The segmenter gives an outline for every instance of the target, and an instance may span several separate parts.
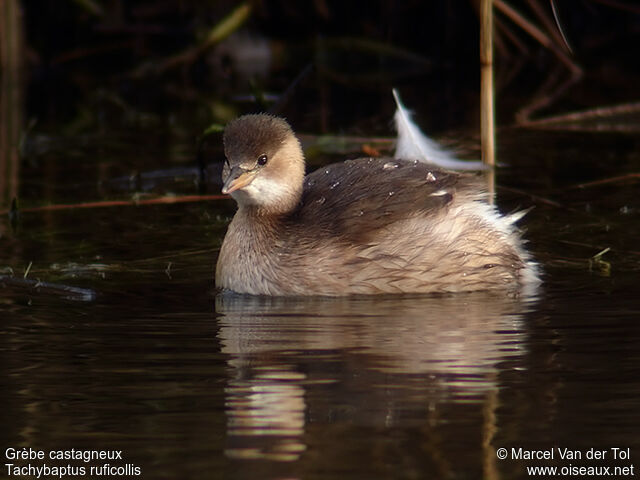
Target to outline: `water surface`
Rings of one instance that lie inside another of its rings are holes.
[[[515,299],[492,294],[329,299],[273,299],[215,295],[212,276],[218,248],[234,206],[228,199],[168,205],[138,205],[23,212],[15,230],[5,216],[1,223],[0,266],[5,274],[72,286],[95,292],[89,301],[46,288],[9,284],[0,289],[2,380],[2,445],[47,450],[74,448],[123,451],[123,462],[140,466],[144,478],[363,478],[527,478],[526,465],[567,465],[567,461],[533,462],[496,458],[498,448],[552,449],[630,448],[630,460],[574,461],[574,465],[632,465],[640,454],[640,303],[638,296],[640,210],[635,179],[579,187],[593,181],[639,171],[638,138],[614,134],[549,133],[516,131],[500,136],[500,156],[507,166],[498,172],[498,205],[505,211],[535,206],[523,222],[531,250],[542,266],[544,282],[536,296]],[[129,198],[141,186],[135,178],[130,184],[104,181],[129,177],[126,169],[114,169],[110,151],[34,164],[22,173],[24,206]],[[189,165],[174,159],[145,156],[132,147],[127,161],[143,172]],[[196,193],[193,177],[171,176],[171,182],[150,188],[150,193]],[[154,138],[142,137],[135,144],[154,144]]]

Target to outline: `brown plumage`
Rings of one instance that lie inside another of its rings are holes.
[[[443,170],[417,161],[365,158],[329,165],[304,177],[304,155],[297,139],[285,120],[266,115],[246,115],[230,123],[225,130],[224,141],[227,162],[223,170],[224,192],[230,193],[240,205],[225,237],[216,268],[216,283],[218,287],[242,293],[274,295],[336,295],[426,292],[452,292],[497,289],[515,292],[525,285],[537,282],[535,270],[513,225],[514,218],[501,216],[483,200],[485,194],[477,177]]]

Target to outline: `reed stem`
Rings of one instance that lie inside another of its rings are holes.
[[[12,199],[18,196],[19,169],[18,146],[21,128],[22,98],[21,60],[24,56],[22,50],[22,22],[19,0],[0,0],[0,207],[9,205]]]
[[[480,53],[481,75],[481,100],[480,104],[481,112],[481,141],[482,161],[487,165],[495,165],[494,93],[493,78],[493,19],[492,0],[480,0]]]

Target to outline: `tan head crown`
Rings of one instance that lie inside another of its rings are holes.
[[[289,137],[295,135],[287,122],[280,118],[265,114],[252,114],[242,116],[230,122],[225,129],[223,139],[225,154],[230,162],[252,158],[264,153],[274,153]]]

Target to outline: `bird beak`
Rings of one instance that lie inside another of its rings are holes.
[[[256,172],[246,170],[239,166],[234,166],[231,170],[229,175],[226,180],[222,189],[222,194],[229,194],[235,191],[245,187],[251,183],[256,176]]]

